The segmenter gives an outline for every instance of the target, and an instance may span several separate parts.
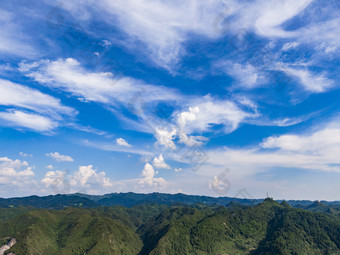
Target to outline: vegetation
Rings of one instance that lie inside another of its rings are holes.
[[[189,205],[140,204],[131,207],[117,206],[90,208],[68,207],[60,210],[52,209],[39,209],[31,207],[5,208],[0,208],[0,238],[2,246],[12,237],[16,237],[17,243],[5,253],[13,252],[17,255],[26,254],[113,254],[160,255],[195,254],[199,255],[208,254],[307,254],[340,254],[340,220],[338,215],[326,212],[314,212],[292,207],[286,202],[278,203],[271,199],[267,199],[257,205],[253,206],[245,206],[233,202],[225,206],[199,204]]]

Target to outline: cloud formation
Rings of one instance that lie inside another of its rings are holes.
[[[77,111],[73,108],[62,105],[59,99],[43,93],[35,89],[2,79],[0,79],[0,105],[7,107],[7,111],[0,111],[0,118],[3,126],[11,126],[19,128],[24,128],[39,132],[46,132],[54,130],[59,126],[59,122],[65,117],[71,117],[76,115]]]
[[[171,167],[167,164],[165,162],[162,154],[158,155],[160,156],[154,158],[152,162],[152,164],[155,168],[162,169],[171,169]]]
[[[121,138],[117,138],[116,141],[116,143],[120,146],[131,147],[131,146],[125,139]]]
[[[85,193],[97,193],[104,189],[108,189],[113,185],[109,178],[107,178],[105,172],[99,172],[95,169],[93,169],[93,165],[89,165],[87,166],[79,166],[78,170],[72,173],[65,171],[59,171],[59,170],[47,172],[41,182],[47,188],[52,188],[55,192],[66,193],[78,192],[81,191]]]
[[[143,169],[141,175],[142,175],[142,179],[141,177],[138,182],[141,187],[147,187],[145,188],[151,187],[155,187],[153,188],[161,187],[159,188],[165,187],[166,183],[167,183],[166,180],[160,177],[159,178],[155,178],[155,176],[157,173],[154,169],[151,164],[147,163],[146,163]]]
[[[58,152],[53,152],[55,153],[50,152],[52,153],[47,153],[46,156],[50,157],[56,160],[57,161],[62,162],[60,161],[72,162],[74,161],[73,158],[67,155],[63,155]]]
[[[32,171],[32,167],[28,165],[27,161],[22,161],[17,159],[15,160],[10,159],[7,157],[0,157],[0,183],[1,185],[10,186],[17,186],[20,190],[24,184],[30,184],[34,181],[30,178],[34,176],[34,172]]]

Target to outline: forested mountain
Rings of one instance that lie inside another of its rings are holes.
[[[127,207],[142,204],[149,204],[151,203],[165,205],[181,204],[188,205],[192,205],[200,203],[207,205],[220,205],[225,206],[232,202],[244,205],[256,205],[264,200],[262,199],[253,199],[225,197],[215,197],[180,194],[151,193],[147,194],[134,193],[131,192],[127,193],[114,193],[103,195],[89,195],[77,193],[73,194],[63,195],[60,194],[40,197],[38,196],[32,196],[16,198],[7,198],[9,199],[0,198],[0,207],[7,207],[30,206],[38,208],[61,209],[68,206],[77,207],[94,208],[100,206],[108,206],[121,205]],[[332,202],[324,201],[294,200],[290,200],[286,202],[296,208],[305,209],[315,211],[327,211],[330,207],[336,210],[340,209],[340,201],[336,201]],[[282,200],[276,200],[281,204]],[[317,206],[320,209],[316,209]]]
[[[68,207],[59,210],[28,207],[0,208],[0,233],[1,245],[5,244],[14,237],[17,242],[5,254],[13,253],[17,255],[25,254],[111,254],[162,255],[195,254],[199,255],[208,254],[248,254],[252,255],[263,254],[340,254],[340,217],[336,214],[325,212],[314,212],[293,207],[285,202],[280,203],[268,198],[256,205],[250,206],[231,202],[227,206],[207,205],[200,203],[189,205],[140,204],[129,207],[118,205],[108,207],[102,206],[91,208]],[[314,202],[312,208],[319,207]]]

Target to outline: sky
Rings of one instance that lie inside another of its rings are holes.
[[[96,0],[60,1],[44,0],[34,1],[2,0],[0,4],[0,197],[75,193],[102,194],[117,192],[154,192],[254,198],[329,200],[340,200],[340,76],[340,2],[315,0],[190,0],[186,1],[142,0]]]

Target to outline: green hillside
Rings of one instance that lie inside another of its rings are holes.
[[[146,204],[129,207],[120,206],[89,208],[81,208],[69,207],[61,210],[25,208],[0,208],[0,237],[2,241],[2,245],[12,237],[16,238],[17,242],[7,253],[13,252],[17,255],[25,254],[80,254],[109,254],[162,255],[195,254],[199,255],[210,254],[218,255],[227,254],[248,254],[252,255],[271,254],[340,254],[340,220],[337,215],[315,212],[294,208],[284,202],[280,204],[271,199],[267,199],[255,206],[244,206],[233,203],[226,206],[208,206],[203,204],[189,205],[168,205]]]

